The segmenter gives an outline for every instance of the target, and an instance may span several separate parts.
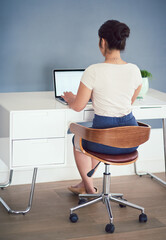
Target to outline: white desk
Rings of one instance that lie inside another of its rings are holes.
[[[10,173],[9,181],[7,183],[0,186],[2,188],[7,187],[11,182],[13,170],[20,169],[34,168],[34,173],[32,183],[32,187],[30,195],[29,207],[24,211],[14,211],[10,209],[4,201],[0,197],[0,202],[4,205],[9,212],[16,213],[25,213],[30,210],[34,189],[36,176],[38,167],[43,168],[47,166],[51,167],[57,165],[65,166],[67,155],[67,133],[70,122],[75,122],[92,121],[94,113],[91,105],[89,105],[82,111],[78,113],[68,108],[68,106],[62,104],[55,100],[53,92],[36,92],[14,93],[0,93],[0,157],[9,169]],[[163,119],[164,146],[165,154],[165,161],[166,159],[166,137],[165,130],[166,108],[166,94],[152,89],[150,89],[146,97],[141,100],[136,100],[133,106],[133,112],[137,120],[138,119]],[[164,180],[162,183],[165,184]]]

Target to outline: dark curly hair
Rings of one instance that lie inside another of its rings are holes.
[[[99,28],[98,33],[100,40],[99,44],[101,48],[101,40],[102,38],[106,40],[107,41],[109,50],[114,49],[120,50],[124,50],[125,48],[126,42],[126,38],[128,38],[130,33],[130,30],[128,26],[127,25],[116,20],[108,20]]]

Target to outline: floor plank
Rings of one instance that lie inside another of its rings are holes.
[[[41,183],[36,184],[32,209],[27,215],[9,215],[1,204],[0,207],[0,240],[34,240],[38,239],[59,240],[63,239],[72,240],[103,240],[108,239],[109,234],[105,233],[105,225],[109,222],[107,213],[104,205],[100,203],[78,210],[79,221],[74,224],[69,221],[69,208],[78,204],[78,198],[67,190],[67,186],[69,186],[76,183],[78,181],[61,181],[63,182]],[[141,238],[148,240],[162,240],[166,239],[166,188],[148,176],[141,177],[135,176],[123,176],[119,177],[112,177],[111,182],[111,192],[124,192],[124,197],[129,201],[144,207],[148,216],[148,223],[139,223],[138,218],[140,211],[128,207],[120,209],[116,203],[111,203],[114,218],[115,230],[114,234],[111,234],[111,239],[114,240],[120,239],[127,240],[137,240]],[[14,210],[26,208],[27,202],[29,197],[30,185],[20,185],[18,186],[11,186],[4,190],[0,190],[0,196],[4,198]],[[94,179],[95,184],[101,191],[102,185],[102,178]],[[163,178],[165,177],[163,173],[158,175]]]

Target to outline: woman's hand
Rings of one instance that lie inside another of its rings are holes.
[[[66,92],[62,93],[65,94],[61,96],[69,105],[74,102],[75,98],[76,98],[76,94],[75,96],[72,92]]]
[[[92,90],[91,90],[85,86],[81,81],[78,89],[77,95],[75,95],[71,92],[64,92],[64,95],[60,96],[68,103],[69,107],[70,108],[71,108],[76,111],[79,112],[85,108],[86,104],[87,104],[89,99],[91,98]]]
[[[133,96],[131,100],[131,104],[133,104],[137,97],[142,87],[142,83],[141,85],[139,85],[137,89],[135,91]]]

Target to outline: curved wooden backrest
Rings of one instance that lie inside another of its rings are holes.
[[[81,138],[82,138],[89,141],[106,145],[116,147],[125,148],[129,148],[138,146],[142,144],[148,140],[150,135],[150,131],[151,127],[149,125],[139,122],[138,123],[139,126],[127,126],[110,128],[102,129],[94,129],[83,126],[76,123],[71,123],[70,127],[70,131]]]

